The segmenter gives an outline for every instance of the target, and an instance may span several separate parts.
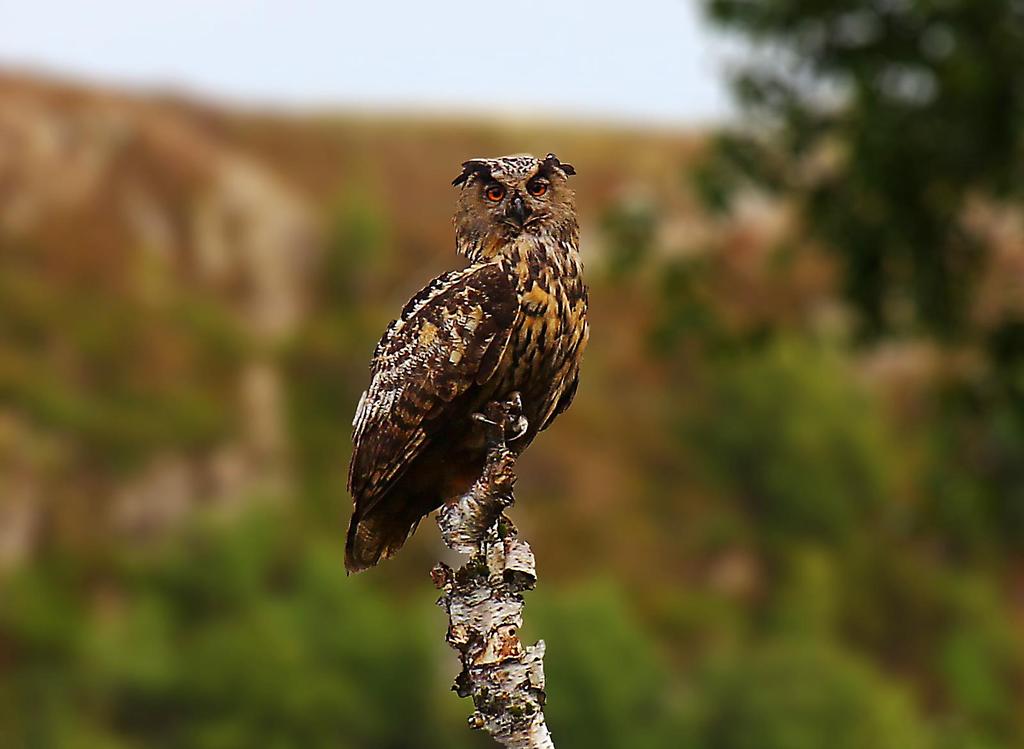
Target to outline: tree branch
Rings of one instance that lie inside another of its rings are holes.
[[[431,571],[435,584],[443,593],[439,602],[449,615],[448,644],[458,652],[463,667],[452,688],[462,697],[472,696],[475,710],[469,721],[470,727],[487,731],[500,744],[509,749],[555,749],[542,712],[546,697],[543,667],[544,641],[525,647],[517,636],[523,620],[523,599],[519,592],[533,588],[536,582],[534,555],[528,544],[518,538],[515,526],[502,512],[513,504],[515,454],[507,447],[507,441],[522,435],[526,428],[518,394],[505,403],[489,403],[484,414],[475,416],[485,427],[488,441],[487,461],[481,475],[466,494],[439,510],[437,521],[447,546],[472,558],[456,572],[441,562]]]

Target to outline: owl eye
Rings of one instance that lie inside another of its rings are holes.
[[[495,184],[488,187],[485,191],[485,195],[487,199],[493,202],[497,202],[501,201],[505,194],[505,189],[503,186]]]
[[[536,197],[542,196],[547,192],[548,186],[546,182],[538,180],[528,183],[527,188],[530,194]]]

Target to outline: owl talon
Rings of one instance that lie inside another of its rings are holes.
[[[529,428],[529,423],[527,419],[521,415],[514,421],[514,425],[518,431],[512,436],[507,438],[509,442],[514,441],[519,439],[525,435]]]
[[[523,405],[521,393],[515,390],[509,397],[502,408],[505,424],[506,433],[515,430],[514,434],[506,438],[511,442],[519,439],[527,433],[529,426],[529,422],[522,414]]]
[[[506,431],[504,425],[505,420],[496,403],[493,402],[486,407],[486,414],[482,413],[476,413],[472,414],[471,418],[478,423],[482,425],[485,436],[486,443],[492,447],[500,446],[506,444]]]
[[[482,425],[487,433],[488,442],[493,445],[505,444],[522,438],[527,432],[529,428],[529,422],[522,414],[522,400],[519,392],[514,392],[505,402],[493,401],[487,404],[483,413],[473,413],[470,418]]]

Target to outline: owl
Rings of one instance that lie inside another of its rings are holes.
[[[483,426],[471,417],[490,402],[520,396],[528,428],[508,445],[518,455],[571,404],[576,391],[581,357],[588,342],[588,291],[583,279],[574,191],[568,185],[575,168],[549,153],[544,159],[524,155],[466,160],[452,185],[460,189],[454,218],[457,252],[468,259],[468,266],[436,277],[415,295],[388,327],[372,355],[370,384],[356,409],[348,487],[355,504],[346,539],[346,568],[351,572],[364,570],[397,553],[425,515],[467,491],[484,466],[487,448]]]

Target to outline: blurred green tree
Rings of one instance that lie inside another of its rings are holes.
[[[946,354],[969,352],[982,365],[974,370],[957,365],[951,355],[943,382],[935,382],[935,417],[928,426],[926,460],[918,480],[925,499],[921,521],[940,533],[945,547],[962,556],[991,557],[994,539],[1016,549],[1024,539],[1024,474],[1019,457],[1024,443],[1024,325],[1020,304],[979,298],[979,280],[995,275],[993,241],[972,215],[995,206],[1019,217],[1024,190],[1024,5],[1018,0],[857,0],[830,4],[815,0],[704,0],[709,17],[723,29],[745,38],[754,54],[735,74],[735,90],[748,126],[720,136],[710,158],[697,172],[695,184],[711,207],[726,210],[742,185],[754,185],[796,206],[800,219],[797,242],[824,246],[840,257],[845,298],[857,313],[860,339],[927,336]]]
[[[327,214],[324,249],[310,295],[311,313],[286,350],[282,361],[287,375],[289,424],[305,500],[331,518],[335,518],[340,497],[347,503],[346,470],[351,431],[351,410],[367,380],[366,362],[372,351],[382,312],[370,302],[383,304],[380,286],[392,256],[387,224],[379,210],[365,196],[357,193],[340,195]]]
[[[717,665],[704,681],[705,690],[700,699],[704,706],[698,719],[695,746],[719,749],[817,749],[828,746],[837,749],[924,749],[933,745],[928,732],[904,694],[864,664],[825,645],[805,641],[797,642],[769,642],[748,653]]]
[[[818,346],[783,340],[745,355],[730,358],[713,370],[709,395],[698,408],[692,424],[685,426],[685,437],[697,447],[713,480],[728,491],[757,529],[756,536],[769,550],[801,540],[838,545],[866,528],[894,492],[891,440],[871,399],[856,384],[840,355]]]
[[[203,525],[166,544],[158,553],[119,553],[90,565],[52,560],[22,570],[0,588],[6,606],[0,608],[0,745],[7,747],[134,747],[210,749],[253,747],[356,749],[425,749],[461,745],[465,729],[456,722],[445,728],[436,718],[433,639],[425,608],[410,609],[373,590],[367,580],[346,578],[339,544],[330,536],[311,538],[295,516],[262,509],[228,527]]]
[[[532,599],[527,623],[531,631],[543,636],[550,649],[546,659],[548,701],[545,712],[557,746],[566,749],[616,749],[627,746],[637,749],[659,749],[678,746],[681,723],[678,713],[672,709],[670,673],[647,632],[635,618],[627,600],[621,592],[609,585],[595,585],[550,599],[539,593]]]
[[[739,134],[723,136],[714,168],[702,172],[700,183],[714,204],[722,206],[739,177],[752,177],[761,186],[796,199],[811,230],[843,258],[847,296],[861,314],[863,332],[872,335],[895,329],[923,330],[953,338],[962,331],[973,281],[984,264],[984,246],[962,223],[970,199],[1020,196],[1024,190],[1024,4],[1016,0],[854,0],[837,4],[814,0],[704,0],[711,19],[754,43],[754,61],[741,67],[734,81],[737,98],[753,121],[768,126],[769,139]]]
[[[41,431],[63,437],[69,444],[75,483],[87,476],[129,473],[154,454],[171,446],[190,451],[214,444],[236,429],[239,417],[227,396],[235,385],[238,370],[252,344],[225,304],[211,293],[174,287],[177,293],[155,302],[139,291],[118,294],[89,279],[65,278],[51,271],[47,254],[0,236],[0,398]]]

